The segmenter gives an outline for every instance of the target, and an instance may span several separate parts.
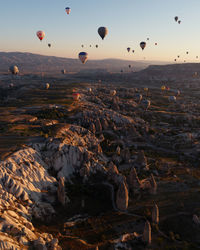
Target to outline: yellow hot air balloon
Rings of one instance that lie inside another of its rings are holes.
[[[166,88],[163,84],[161,87],[161,91],[162,89],[164,91]]]

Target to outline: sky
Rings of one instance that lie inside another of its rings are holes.
[[[60,0],[2,0],[0,7],[0,51],[11,52],[15,51],[35,53],[45,55],[56,56],[70,58],[77,58],[79,52],[84,51],[88,53],[90,59],[118,58],[128,60],[143,60],[172,61],[176,58],[178,62],[200,62],[200,17],[199,13],[200,7],[200,0],[72,0],[68,1]],[[102,41],[96,30],[101,26],[107,27],[109,32],[106,38]],[[46,35],[42,42],[36,37],[36,33],[39,29],[45,31]],[[147,46],[143,52],[139,45],[141,41],[147,41]],[[182,21],[180,25],[173,20],[176,15]],[[65,8],[70,6],[71,10],[70,16],[66,14]],[[126,49],[129,46],[135,53],[128,53]],[[49,43],[53,44],[51,48],[46,45]],[[98,49],[94,48],[96,44],[100,45]],[[180,60],[176,56],[180,54]],[[84,49],[80,46],[84,44]],[[188,56],[185,51],[189,51]],[[91,43],[92,47],[88,47]],[[195,59],[198,55],[199,59]]]

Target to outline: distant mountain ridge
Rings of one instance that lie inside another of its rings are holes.
[[[121,70],[127,71],[127,72],[132,70],[136,71],[144,69],[155,62],[143,61],[133,61],[117,59],[90,60],[88,60],[86,64],[82,65],[78,59],[66,58],[51,56],[46,56],[37,54],[17,52],[0,52],[0,72],[7,72],[10,65],[16,64],[18,66],[21,73],[26,73],[49,72],[60,72],[61,69],[66,69],[66,71],[71,72],[87,71],[89,70],[93,71],[98,70],[103,70],[113,72],[118,72]],[[127,65],[131,65],[132,67],[130,70]],[[163,63],[158,61],[158,64],[165,64]]]
[[[169,78],[175,77],[180,80],[182,80],[186,78],[194,78],[200,75],[200,63],[184,63],[182,64],[177,64],[157,65],[151,65],[144,69],[139,72],[139,75],[143,77],[149,77],[149,76],[153,77],[162,78],[162,77]]]

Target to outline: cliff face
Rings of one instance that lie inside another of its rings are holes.
[[[28,244],[28,242],[34,241],[41,237],[49,244],[53,239],[52,235],[45,236],[45,237],[34,232],[34,228],[31,222],[32,216],[39,218],[47,217],[51,218],[55,211],[51,205],[51,203],[55,201],[56,183],[57,183],[56,179],[48,174],[47,166],[42,159],[42,155],[37,151],[32,148],[27,148],[19,151],[14,154],[5,161],[0,163],[0,185],[1,189],[0,200],[1,217],[2,219],[0,223],[1,233],[2,237],[0,238],[0,242],[5,248],[1,249],[11,249],[12,247],[16,249],[22,249],[22,246]],[[44,202],[45,198],[48,202]]]
[[[95,136],[85,129],[77,126],[68,126],[60,129],[57,136],[65,138],[64,140],[60,139],[48,140],[42,144],[34,144],[15,153],[5,161],[0,163],[0,185],[1,191],[0,196],[1,220],[0,225],[2,237],[0,239],[0,243],[4,245],[7,249],[12,246],[18,249],[32,241],[36,242],[40,236],[39,244],[50,246],[55,241],[50,234],[44,236],[34,232],[34,228],[31,222],[32,217],[42,220],[50,220],[55,212],[53,206],[57,198],[57,186],[61,186],[57,179],[49,175],[48,171],[53,170],[58,178],[63,177],[69,178],[72,173],[81,171],[86,175],[100,167],[98,160],[98,155],[101,155],[101,150],[98,146],[98,141]],[[64,192],[64,183],[61,190]],[[96,150],[90,151],[91,147]]]

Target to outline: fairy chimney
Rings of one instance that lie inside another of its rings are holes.
[[[151,226],[149,222],[150,221],[146,221],[144,228],[142,239],[143,239],[143,242],[149,245],[151,244]]]
[[[160,223],[159,222],[159,209],[157,205],[155,203],[152,210],[152,222],[156,224]]]
[[[120,183],[117,193],[116,204],[118,209],[124,211],[127,209],[128,205],[129,196],[127,187],[126,186],[124,181]]]

